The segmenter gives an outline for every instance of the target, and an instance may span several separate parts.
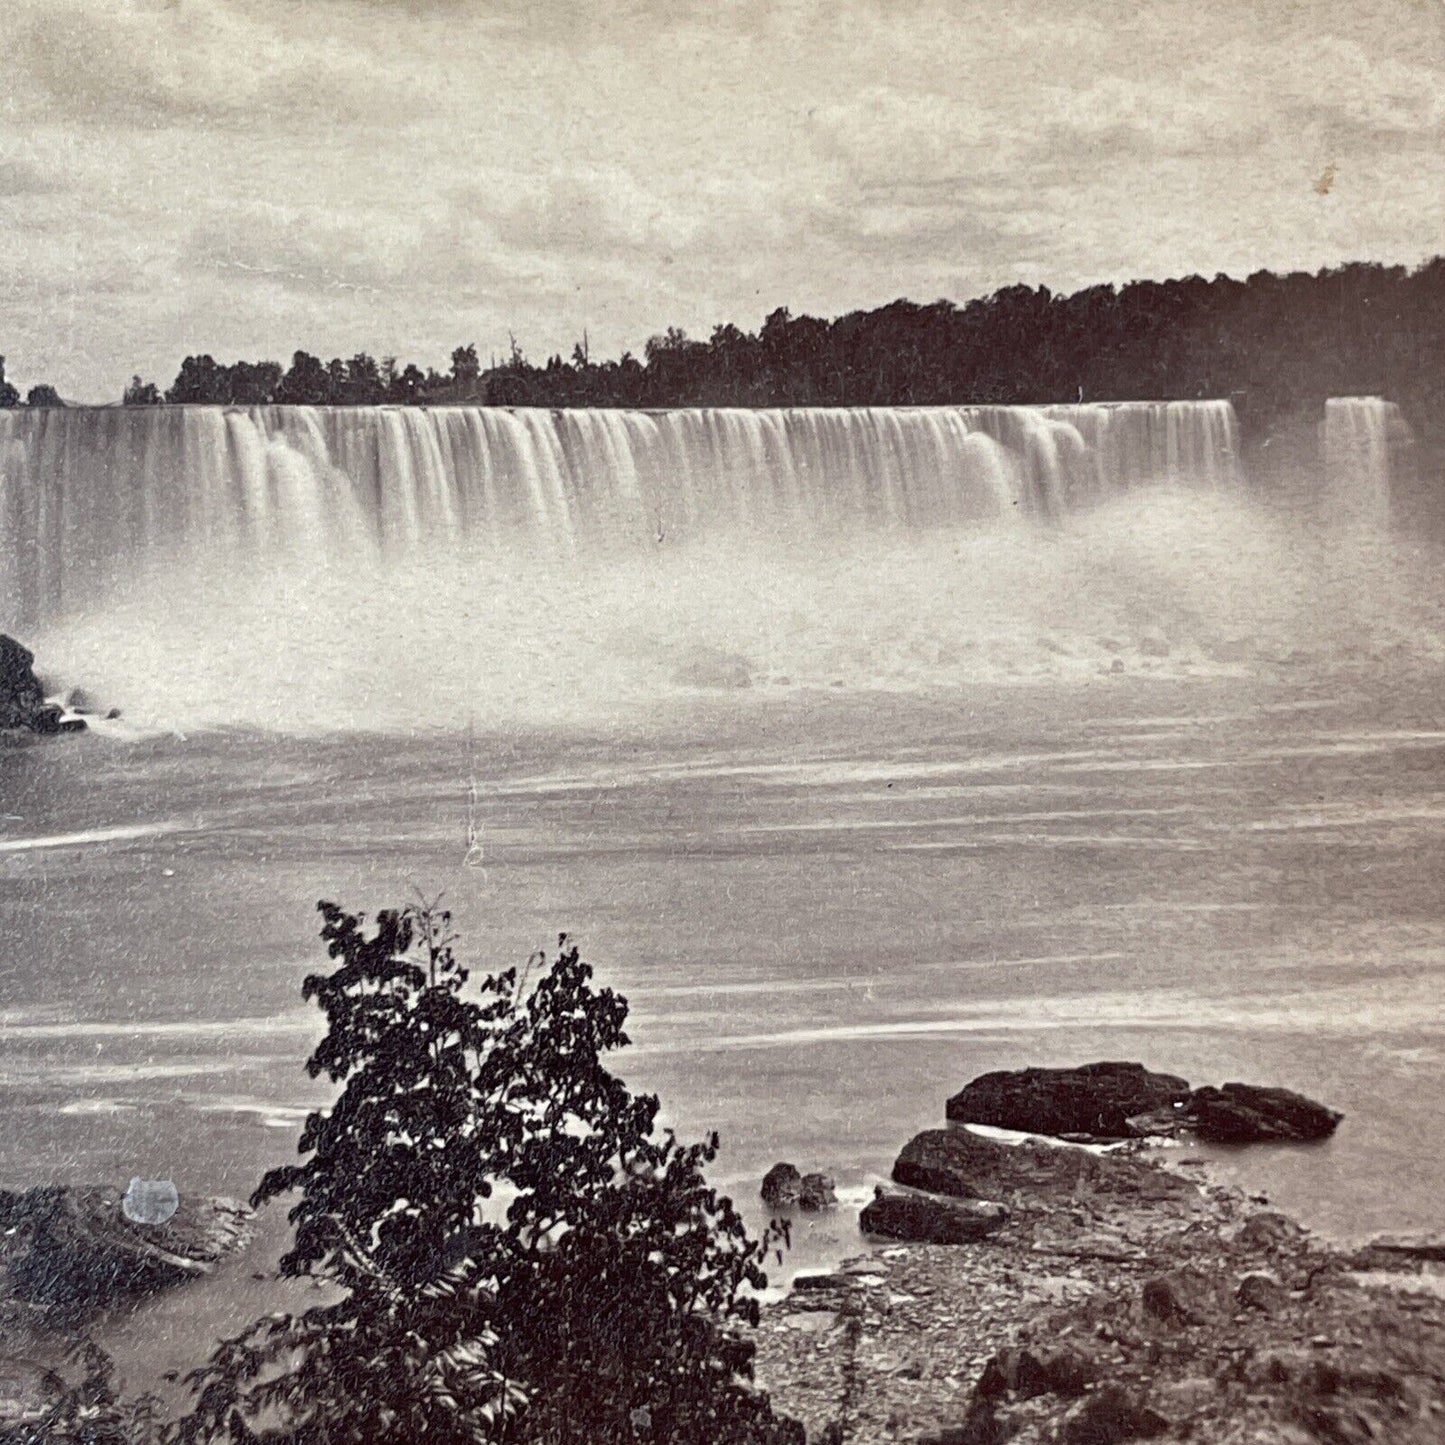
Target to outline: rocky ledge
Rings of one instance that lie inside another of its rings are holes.
[[[66,718],[60,705],[46,702],[43,686],[33,671],[34,655],[14,638],[0,634],[0,742],[36,735],[50,735],[83,730],[87,724],[80,718]]]
[[[1135,1062],[1097,1062],[1074,1068],[1031,1068],[982,1074],[946,1101],[946,1118],[957,1124],[979,1124],[1073,1140],[1098,1141],[1189,1134],[1212,1143],[1311,1142],[1330,1137],[1341,1120],[1341,1113],[1287,1089],[1232,1082],[1219,1087],[1192,1088],[1186,1080],[1170,1074],[1156,1073]]]
[[[758,1375],[779,1408],[804,1420],[810,1441],[853,1445],[905,1441],[928,1445],[1104,1445],[1138,1439],[1208,1442],[1212,1445],[1439,1445],[1445,1431],[1445,1241],[1435,1236],[1383,1239],[1353,1252],[1327,1244],[1261,1203],[1213,1183],[1196,1160],[1169,1166],[1134,1149],[1109,1152],[1034,1139],[1014,1145],[961,1128],[928,1130],[908,1143],[862,1222],[876,1232],[879,1203],[903,1194],[990,1224],[943,1243],[886,1244],[827,1275],[800,1276],[788,1297],[767,1311],[759,1332]]]

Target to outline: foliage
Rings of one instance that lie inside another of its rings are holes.
[[[50,1377],[57,1398],[48,1411],[32,1423],[0,1432],[0,1445],[157,1445],[163,1436],[162,1403],[149,1394],[129,1403],[122,1401],[115,1377],[114,1361],[98,1346],[85,1337],[75,1340],[67,1352],[66,1366],[79,1368],[80,1378],[69,1385],[58,1372]]]
[[[134,375],[123,395],[123,406],[159,405],[162,400],[159,390],[153,382],[144,382],[139,375]]]
[[[65,404],[54,387],[43,383],[32,386],[26,394],[26,406],[33,408],[63,408]]]
[[[802,1434],[750,1386],[751,1348],[732,1328],[755,1320],[769,1236],[753,1242],[731,1202],[706,1186],[703,1169],[716,1156],[717,1138],[688,1146],[656,1128],[657,1098],[632,1094],[603,1061],[625,1043],[626,1000],[591,985],[591,969],[563,936],[531,986],[514,968],[472,986],[453,953],[448,914],[424,907],[382,912],[368,935],[360,918],[323,902],[323,932],[336,969],[304,980],[304,993],[324,1011],[329,1029],[306,1067],[343,1087],[333,1107],[309,1116],[298,1147],[304,1162],[268,1173],[254,1197],[257,1204],[294,1192],[292,1243],[282,1273],[327,1281],[337,1298],[299,1315],[265,1318],[223,1346],[192,1378],[196,1407],[175,1431],[177,1441],[315,1442],[319,1445],[448,1445],[459,1441],[576,1442],[795,1442]]]
[[[6,380],[5,373],[5,357],[0,355],[0,408],[13,408],[19,405],[20,399],[20,394],[17,388]]]
[[[673,327],[648,341],[643,356],[594,361],[585,335],[570,354],[530,363],[513,337],[504,359],[482,368],[474,344],[455,348],[449,375],[384,361],[380,373],[366,354],[325,364],[299,351],[288,373],[274,363],[219,365],[211,357],[187,358],[167,399],[252,404],[285,400],[328,405],[478,401],[507,406],[590,406],[1034,404],[1109,399],[1231,397],[1251,429],[1264,430],[1272,418],[1335,395],[1381,394],[1401,403],[1415,427],[1427,436],[1445,434],[1445,257],[1414,269],[1357,262],[1311,274],[1256,272],[1243,281],[1224,275],[1091,286],[1067,295],[1017,284],[962,304],[902,300],[828,320],[775,309],[754,333],[722,323],[703,341]]]

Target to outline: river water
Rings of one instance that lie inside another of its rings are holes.
[[[442,895],[474,968],[510,967],[566,930],[633,1010],[620,1073],[663,1098],[666,1119],[686,1135],[723,1134],[715,1178],[761,1218],[757,1181],[779,1158],[834,1174],[847,1205],[863,1200],[912,1131],[940,1123],[946,1096],[987,1068],[1133,1058],[1202,1083],[1239,1078],[1297,1088],[1346,1111],[1338,1135],[1322,1147],[1215,1152],[1216,1168],[1336,1236],[1438,1225],[1445,1166],[1433,1145],[1445,1066],[1440,987],[1445,954],[1445,733],[1440,613],[1433,560],[1386,536],[1294,523],[1251,501],[1168,490],[1116,499],[1048,532],[945,529],[851,543],[693,550],[537,577],[531,605],[454,559],[398,572],[245,574],[58,617],[35,633],[41,662],[102,683],[126,716],[80,737],[0,755],[0,1183],[172,1176],[184,1191],[248,1194],[265,1168],[293,1157],[301,1118],[326,1097],[301,1069],[319,1030],[300,980],[327,963],[316,936],[318,898],[368,910]],[[273,1214],[258,1252],[223,1272],[224,1286],[181,1292],[113,1323],[107,1339],[141,1374],[196,1362],[201,1340],[275,1305],[273,1286],[253,1278],[283,1233]],[[793,1264],[826,1261],[857,1245],[848,1207],[801,1228]]]

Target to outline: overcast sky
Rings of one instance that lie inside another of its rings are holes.
[[[1063,290],[1093,281],[1326,265],[1353,258],[1414,263],[1445,248],[1445,0],[977,0],[633,0],[0,0],[0,348],[21,385],[49,379],[73,399],[114,400],[133,370],[167,385],[184,353],[285,358],[298,346],[327,357],[363,349],[444,367],[454,344],[504,352],[509,331],[538,359],[589,332],[594,356],[634,349],[671,323],[703,336],[720,320],[754,327],[777,305],[828,315],[905,296],[964,299],[1018,279]]]

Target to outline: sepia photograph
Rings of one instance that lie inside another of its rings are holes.
[[[1443,1445],[1445,1414],[1445,0],[227,0],[0,0],[0,1445]]]

